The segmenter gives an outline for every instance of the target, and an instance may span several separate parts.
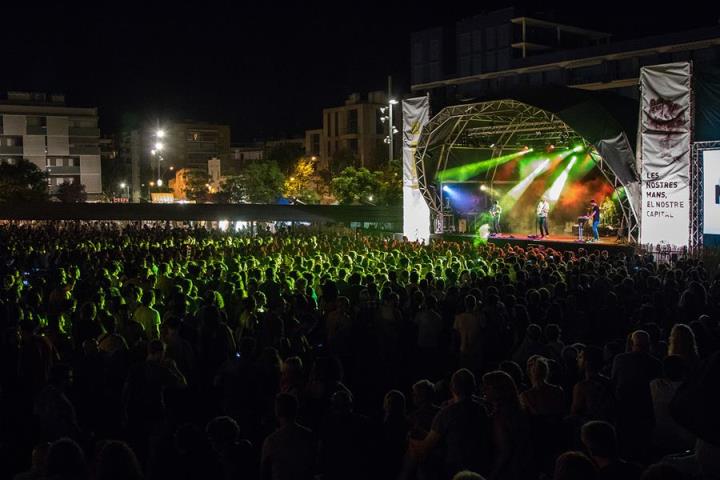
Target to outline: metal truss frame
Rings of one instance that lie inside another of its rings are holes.
[[[697,250],[703,247],[704,214],[703,205],[704,192],[703,181],[703,165],[701,161],[701,155],[704,151],[711,150],[720,150],[720,141],[704,141],[702,142],[695,142],[692,144],[690,168],[690,246],[691,250]]]

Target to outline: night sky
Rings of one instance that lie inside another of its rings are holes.
[[[66,93],[68,103],[75,106],[99,106],[103,133],[110,133],[125,126],[138,126],[148,122],[190,119],[230,124],[234,142],[284,137],[321,126],[321,108],[341,104],[349,93],[385,89],[389,73],[400,90],[409,90],[410,32],[513,4],[535,11],[554,13],[558,18],[582,26],[610,31],[621,37],[716,25],[720,9],[709,4],[692,7],[686,0],[678,13],[654,1],[645,8],[630,1],[576,2],[390,2],[335,2],[328,5],[298,1],[288,5],[267,1],[210,2],[158,5],[112,2],[103,7],[37,6],[31,9],[3,8],[0,35],[3,47],[0,74],[0,90],[27,90]]]

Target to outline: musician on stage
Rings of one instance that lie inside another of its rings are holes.
[[[544,195],[540,201],[537,207],[537,219],[540,231],[540,238],[544,238],[545,236],[549,236],[547,220],[550,206],[547,199]]]
[[[493,220],[493,233],[497,234],[501,234],[500,227],[500,219],[502,211],[502,208],[497,200],[495,200],[490,210],[491,215]]]
[[[591,217],[592,224],[593,238],[593,242],[599,241],[599,235],[598,228],[600,220],[600,210],[596,201],[593,198],[590,203],[590,212],[589,216]]]

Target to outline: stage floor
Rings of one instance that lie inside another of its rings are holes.
[[[552,235],[542,238],[544,239],[530,237],[526,234],[512,233],[506,233],[488,237],[488,242],[499,246],[512,245],[516,245],[525,248],[533,246],[540,247],[545,247],[563,251],[570,250],[576,251],[582,248],[586,251],[590,252],[606,250],[617,253],[624,250],[626,254],[630,254],[634,251],[634,247],[625,243],[618,243],[615,237],[600,237],[599,242],[580,242],[576,236],[562,235]],[[466,241],[474,240],[475,236],[471,234],[445,234],[434,237],[447,240]]]

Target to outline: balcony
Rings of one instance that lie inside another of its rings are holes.
[[[23,147],[22,145],[18,146],[10,146],[0,145],[0,155],[22,155],[23,153]]]
[[[63,176],[74,175],[80,175],[80,165],[75,165],[73,166],[47,166],[46,170],[49,175],[59,175]]]
[[[33,125],[29,125],[25,128],[27,128],[27,134],[30,135],[46,135],[48,129],[44,126]]]
[[[99,146],[87,145],[79,145],[75,146],[71,145],[69,147],[69,155],[100,155],[100,150]]]
[[[70,127],[68,133],[70,137],[91,137],[100,138],[100,128],[82,127]]]

